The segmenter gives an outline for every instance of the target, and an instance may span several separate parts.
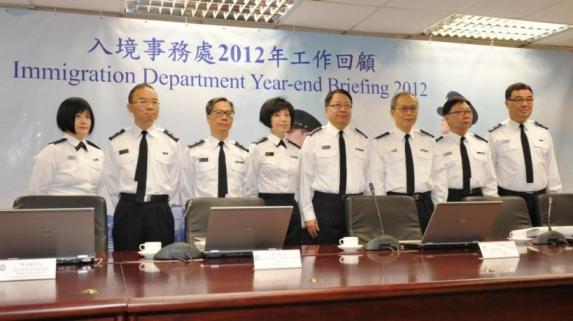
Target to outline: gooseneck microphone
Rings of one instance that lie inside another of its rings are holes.
[[[386,235],[384,231],[383,224],[377,201],[375,194],[374,187],[372,183],[370,183],[369,186],[374,202],[379,222],[380,226],[381,235],[370,240],[365,246],[366,250],[390,250],[394,251],[399,249],[399,243],[397,239],[389,235]]]
[[[554,246],[563,245],[567,245],[567,239],[562,233],[552,230],[551,223],[551,215],[552,201],[552,197],[548,197],[548,217],[547,221],[548,231],[539,235],[535,237],[532,243],[536,245],[556,245]]]

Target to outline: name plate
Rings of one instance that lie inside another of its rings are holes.
[[[48,279],[55,279],[56,275],[56,258],[44,258],[42,259],[22,259],[0,260],[0,281],[14,281],[25,280]]]
[[[514,241],[498,241],[494,242],[479,242],[478,244],[482,254],[482,258],[485,259],[500,258],[504,258],[519,257],[519,252],[517,247]]]
[[[266,250],[262,251],[253,251],[254,270],[281,269],[297,268],[301,268],[301,258],[299,250]]]

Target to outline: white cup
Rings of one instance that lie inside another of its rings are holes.
[[[359,256],[357,255],[342,255],[344,256],[340,256],[339,261],[340,263],[345,264],[351,265],[355,265],[359,263]]]
[[[339,240],[339,244],[344,247],[354,247],[358,246],[358,237],[344,237]]]
[[[144,252],[147,253],[155,253],[159,251],[162,247],[162,243],[160,242],[146,242],[144,243],[139,245],[139,249]]]
[[[158,272],[161,270],[153,263],[141,263],[139,266],[139,270],[148,273]]]

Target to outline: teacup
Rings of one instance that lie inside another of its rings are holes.
[[[139,249],[143,252],[148,253],[155,253],[159,251],[162,247],[162,243],[160,242],[146,242],[139,245]]]
[[[356,247],[359,245],[358,241],[358,237],[344,237],[339,240],[339,244],[344,247]]]

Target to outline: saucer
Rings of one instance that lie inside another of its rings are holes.
[[[338,248],[345,252],[355,252],[359,250],[364,246],[362,245],[352,246],[348,246],[338,245]]]
[[[153,259],[154,255],[158,252],[151,252],[139,251],[138,254],[146,258],[147,259]]]

